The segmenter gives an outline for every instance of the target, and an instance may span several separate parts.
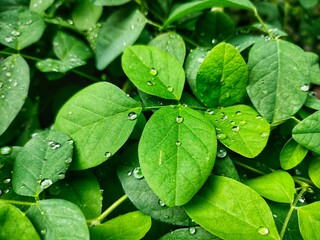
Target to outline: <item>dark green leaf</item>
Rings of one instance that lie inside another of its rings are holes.
[[[315,96],[309,94],[307,97],[307,98],[304,104],[306,107],[316,110],[320,110],[320,99],[319,99]],[[317,93],[313,93],[314,95]]]
[[[319,173],[320,169],[320,157],[315,157],[312,161],[309,166],[308,173],[310,178],[315,185],[319,188],[320,188],[320,177]]]
[[[284,146],[281,151],[280,155],[280,159],[281,167],[286,170],[290,169],[298,165],[304,158],[307,155],[308,151],[309,150],[299,144],[291,138],[288,141]]]
[[[211,123],[200,113],[192,109],[185,107],[178,107],[174,108],[168,107],[163,107],[153,114],[147,123],[139,143],[139,159],[142,171],[148,184],[158,197],[168,206],[180,206],[188,202],[202,186],[211,172],[215,159],[217,145],[215,135],[215,131]]]
[[[320,202],[318,201],[308,205],[298,208],[298,214],[299,228],[303,239],[318,239],[319,237],[318,233],[320,232],[320,216],[319,212]]]
[[[202,228],[200,227],[192,227],[188,228],[178,229],[167,234],[160,238],[159,240],[216,240],[221,239],[213,235]]]
[[[31,0],[30,3],[30,5],[29,9],[34,12],[41,14],[45,12],[54,2],[54,0],[44,0],[46,1],[40,0]]]
[[[139,103],[126,95],[121,89],[110,83],[101,82],[90,85],[72,97],[60,110],[56,118],[55,127],[71,136],[75,142],[75,159],[72,166],[73,169],[84,169],[93,167],[100,164],[110,158],[126,141],[130,135],[135,125],[136,121],[142,109]]]
[[[252,35],[246,34],[239,34],[241,35],[236,35],[233,37],[227,40],[227,42],[231,44],[240,52],[241,52],[248,48],[255,43],[259,41],[261,41],[261,36]]]
[[[217,150],[217,158],[214,167],[214,171],[215,175],[223,176],[235,179],[235,180],[240,181],[240,178],[233,162],[229,156],[228,157],[227,152],[225,148],[221,146],[219,146]]]
[[[300,4],[305,8],[307,9],[315,7],[318,3],[318,0],[299,0]]]

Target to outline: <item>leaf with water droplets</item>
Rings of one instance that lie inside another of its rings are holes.
[[[247,87],[247,92],[252,102],[260,114],[266,118],[270,122],[278,122],[289,118],[297,112],[301,108],[307,97],[308,85],[310,83],[309,66],[308,60],[303,50],[294,44],[281,40],[270,40],[268,41],[260,41],[254,44],[250,51],[248,63],[249,75],[249,83]]]
[[[26,214],[32,223],[39,233],[44,235],[42,239],[60,239],[77,240],[81,239],[85,240],[89,240],[89,232],[85,217],[79,208],[74,204],[65,200],[61,199],[50,199],[46,200],[41,200],[36,203],[29,208]]]
[[[5,11],[0,13],[0,43],[8,47],[13,48],[17,50],[20,50],[38,41],[41,37],[45,29],[45,24],[42,18],[37,14],[26,9],[21,9],[17,10],[13,10]]]
[[[304,159],[308,152],[308,149],[297,143],[294,139],[290,138],[286,144],[283,147],[280,153],[280,163],[282,168],[286,170],[288,170],[296,166]]]
[[[122,68],[128,77],[135,85],[139,89],[146,93],[167,99],[179,100],[182,94],[185,78],[184,70],[181,65],[175,57],[155,47],[136,45],[126,49],[122,57]],[[154,69],[157,73],[156,75],[152,74],[151,69]],[[148,83],[152,81],[152,85]]]
[[[320,203],[319,201],[311,203],[305,206],[299,207],[297,211],[298,213],[299,228],[303,239],[318,239],[319,237],[318,233],[320,232],[320,215],[319,213]]]
[[[223,239],[253,239],[257,240],[270,239],[279,239],[279,237],[272,214],[267,204],[259,194],[252,189],[237,181],[229,178],[218,176],[210,176],[206,184],[194,198],[188,203],[184,207],[190,217],[201,226],[213,234]]]
[[[212,115],[206,113],[206,115],[211,121],[216,128],[217,132],[217,136],[218,140],[228,148],[248,158],[252,158],[258,155],[265,147],[267,143],[270,131],[270,127],[267,121],[263,117],[259,116],[257,112],[248,106],[244,105],[235,105],[233,106],[224,108],[216,109]]]
[[[29,71],[29,67],[26,61],[19,55],[12,55],[8,57],[0,62],[0,85],[1,83],[0,92],[0,110],[1,114],[0,129],[0,136],[6,130],[15,118],[20,111],[23,105],[28,94],[29,85],[30,81]]]
[[[217,144],[215,136],[215,131],[211,123],[200,113],[192,109],[185,107],[179,107],[173,108],[166,106],[156,111],[151,117],[147,123],[142,134],[139,145],[139,158],[141,169],[148,184],[158,197],[168,206],[180,206],[188,202],[202,186],[210,174],[215,161]],[[181,144],[177,145],[178,140]]]
[[[30,5],[29,9],[34,12],[41,14],[43,14],[54,2],[54,0],[32,0],[30,1]]]
[[[60,180],[59,174],[66,172],[69,166],[70,165],[65,163],[65,159],[72,157],[73,149],[73,145],[68,143],[71,138],[62,132],[55,130],[47,130],[38,133],[35,137],[30,139],[27,143],[21,150],[18,155],[14,164],[12,180],[13,189],[17,194],[25,196],[37,196],[45,189],[51,186],[56,181]]]
[[[219,240],[221,239],[217,237],[212,234],[201,227],[200,227],[196,226],[198,227],[182,228],[178,229],[168,233],[160,238],[159,240]]]
[[[151,217],[139,211],[134,212],[130,212],[112,219],[105,222],[104,223],[90,228],[90,235],[91,239],[99,240],[114,239],[142,239],[151,227]]]
[[[98,165],[110,158],[126,141],[129,137],[137,121],[142,109],[139,103],[126,95],[123,91],[113,84],[105,82],[101,82],[90,85],[72,97],[60,110],[57,116],[55,123],[56,129],[60,130],[71,136],[75,144],[75,158],[72,164],[72,169],[87,169]]]

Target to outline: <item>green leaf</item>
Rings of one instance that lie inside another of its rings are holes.
[[[74,62],[64,61],[52,59],[45,59],[36,63],[36,67],[42,72],[54,72],[65,73],[75,68],[86,64],[86,62],[80,59],[78,59]]]
[[[262,196],[273,201],[287,203],[292,203],[294,199],[295,187],[294,182],[290,174],[281,170],[277,170],[273,172],[259,177],[248,180],[244,182],[245,184],[253,189],[257,192]]]
[[[47,1],[39,0],[31,0],[30,3],[30,5],[29,9],[34,12],[41,14],[45,12],[54,2],[54,0],[45,0]]]
[[[144,176],[149,186],[160,199],[168,206],[180,206],[188,202],[202,186],[210,174],[214,164],[217,145],[215,137],[215,131],[211,123],[200,113],[192,109],[185,107],[180,107],[172,108],[168,106],[160,109],[153,114],[147,123],[141,137],[139,145],[139,159],[141,168]]]
[[[38,41],[41,37],[45,29],[45,24],[42,18],[37,14],[24,9],[20,9],[18,10],[13,10],[2,12],[0,14],[0,43],[8,47],[18,50],[20,50]]]
[[[190,217],[201,226],[213,234],[223,239],[255,240],[264,239],[279,239],[279,237],[273,218],[272,214],[267,204],[259,194],[252,189],[237,181],[225,177],[217,176],[211,176],[208,180],[206,184],[196,196],[187,204],[184,207]]]
[[[72,19],[74,24],[76,28],[82,31],[88,30],[95,25],[101,16],[103,11],[103,7],[101,6],[94,5],[93,1],[87,0],[83,0],[78,2],[76,3],[78,3],[72,12]]]
[[[213,235],[207,231],[200,227],[191,227],[189,228],[177,229],[177,230],[170,232],[160,238],[159,240],[217,240],[221,239]]]
[[[250,51],[248,64],[249,72],[249,82],[247,89],[250,99],[260,114],[266,118],[270,122],[278,122],[289,118],[298,111],[306,100],[310,80],[309,73],[309,63],[303,50],[294,44],[281,40],[270,40],[268,41],[261,41],[254,44]]]
[[[0,129],[0,136],[4,133],[20,111],[23,105],[28,94],[30,78],[29,73],[29,67],[26,61],[19,55],[11,55],[5,59],[0,62],[0,70],[1,68],[0,77],[0,110],[1,114]]]
[[[90,228],[90,235],[91,239],[96,240],[121,240],[126,239],[137,240],[142,239],[151,227],[151,220],[150,216],[144,214],[138,211],[134,211],[136,212],[131,212],[112,219],[102,224]]]
[[[90,85],[72,97],[60,110],[56,118],[55,125],[56,129],[60,130],[72,137],[75,142],[75,158],[72,164],[72,169],[84,169],[96,166],[109,159],[126,141],[130,135],[136,123],[136,120],[142,109],[139,103],[126,95],[121,89],[110,83],[105,82],[101,82]]]
[[[231,158],[227,155],[227,151],[221,146],[219,146],[217,150],[217,158],[214,167],[214,174],[216,175],[223,176],[235,179],[235,180],[240,181],[240,178],[233,162]]]
[[[320,188],[320,177],[319,173],[320,169],[320,157],[315,157],[310,164],[308,169],[308,173],[310,178],[315,185],[319,188]]]
[[[203,10],[212,8],[213,7],[217,7],[238,8],[243,9],[251,11],[255,11],[255,6],[248,0],[223,0],[225,1],[217,0],[205,0],[203,1],[196,1],[179,4],[175,5],[167,20],[165,21],[164,26],[166,27],[172,23],[186,16]]]
[[[281,151],[280,156],[280,163],[282,168],[286,170],[290,169],[298,165],[304,158],[307,155],[308,151],[309,150],[299,144],[291,138],[290,138],[286,144],[284,146]]]
[[[99,70],[103,69],[111,63],[115,58],[119,56],[126,47],[133,44],[137,39],[143,30],[146,23],[146,19],[137,9],[132,9],[124,8],[114,13],[106,20],[98,33],[98,36],[96,42],[96,65]]]
[[[46,200],[42,200],[38,202],[34,205],[30,207],[26,214],[31,221],[38,232],[42,235],[42,239],[49,240],[62,239],[75,240],[84,239],[89,239],[89,232],[86,221],[82,213],[78,207],[72,203],[65,200],[59,199],[50,199]]]
[[[181,65],[176,58],[161,50],[155,47],[136,45],[126,49],[122,57],[122,67],[125,73],[128,77],[135,85],[139,89],[146,93],[167,99],[179,100],[182,94],[185,78],[184,71]]]
[[[270,132],[270,127],[267,121],[262,117],[254,110],[248,106],[244,105],[237,105],[229,107],[222,108],[211,111],[210,110],[206,112],[206,116],[210,119],[212,123],[216,128],[217,135],[217,139],[228,148],[248,158],[252,158],[258,155],[265,147],[267,143]]]
[[[206,106],[211,107],[228,106],[237,103],[245,96],[248,77],[248,72],[246,64],[244,60],[240,54],[232,45],[224,43],[220,43],[211,50],[204,60],[197,73],[196,80],[196,91],[195,93],[198,99],[203,102]]]
[[[231,44],[240,52],[241,52],[248,48],[252,45],[259,41],[261,41],[261,36],[252,35],[248,34],[243,34],[239,35],[236,35],[227,40],[227,42]]]
[[[37,196],[45,189],[63,177],[69,166],[71,160],[73,147],[73,141],[70,137],[63,133],[55,130],[47,130],[39,133],[33,138],[29,140],[25,146],[20,151],[14,164],[13,173],[13,189],[18,194],[26,196]]]
[[[320,108],[320,99],[318,99],[315,95],[316,95],[315,91],[314,93],[311,94],[315,94],[313,95],[308,95],[306,100],[304,104],[306,107],[316,110],[318,110],[319,112]]]
[[[95,5],[102,6],[116,6],[124,4],[131,1],[132,0],[91,0],[91,3],[92,1]]]
[[[309,61],[310,69],[310,82],[314,84],[320,85],[320,75],[319,60],[319,56],[316,54],[311,52],[307,52],[305,53]]]
[[[0,239],[3,240],[21,239],[22,240],[41,240],[38,234],[29,220],[24,213],[17,208],[10,204],[0,201]]]
[[[304,8],[309,9],[314,7],[318,4],[318,0],[299,0],[300,3]]]
[[[320,231],[320,216],[319,212],[320,202],[318,201],[299,208],[298,209],[298,214],[299,228],[303,239],[319,239],[319,235],[318,234]]]
[[[170,32],[159,35],[151,41],[150,41],[148,45],[150,46],[157,47],[171,55],[176,57],[176,58],[182,66],[183,65],[186,54],[186,47],[184,41],[181,36],[176,33],[172,32]]]
[[[319,146],[318,141],[320,138],[320,127],[319,123],[320,119],[320,111],[318,111],[303,120],[298,124],[296,125],[292,131],[292,136],[294,140],[303,146],[318,154],[320,154],[320,144]]]

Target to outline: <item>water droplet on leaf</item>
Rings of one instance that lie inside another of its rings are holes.
[[[151,68],[149,72],[151,75],[155,76],[159,73],[158,72],[156,69],[152,68]]]
[[[58,176],[59,179],[61,180],[65,178],[65,174],[64,173],[60,173]]]
[[[223,133],[219,133],[217,136],[217,137],[219,140],[223,140],[227,138],[227,135]]]
[[[65,161],[66,164],[70,164],[72,162],[72,158],[70,157],[68,157]]]
[[[300,87],[301,91],[307,92],[309,89],[309,85],[307,84],[305,84]]]
[[[176,146],[181,146],[182,143],[180,141],[176,141]]]
[[[12,36],[20,36],[21,33],[19,31],[13,30],[11,33]]]
[[[127,176],[131,176],[132,174],[131,170],[130,172],[129,170],[127,173]]]
[[[7,178],[3,180],[4,185],[5,184],[9,184],[11,181],[11,179],[9,178]]]
[[[211,109],[207,109],[207,111],[206,111],[209,115],[213,115],[214,113],[215,112]]]
[[[0,150],[1,154],[4,155],[10,155],[12,151],[12,148],[8,146],[4,146],[6,147],[2,147]]]
[[[269,233],[269,229],[266,227],[262,226],[258,228],[258,233],[262,235],[268,235]]]
[[[153,86],[154,84],[155,83],[151,81],[147,81],[147,85],[149,86]]]
[[[128,115],[128,119],[131,120],[136,120],[138,116],[137,113],[133,112],[130,112]]]
[[[144,176],[143,175],[140,167],[135,167],[133,171],[133,174],[134,178],[138,179],[142,179]]]
[[[227,152],[224,148],[220,148],[220,150],[219,148],[216,155],[218,156],[216,157],[223,158],[227,156]]]
[[[109,152],[105,152],[105,157],[108,159],[113,155]]]
[[[160,200],[159,199],[158,203],[161,207],[165,207],[167,205],[165,203]]]
[[[43,179],[40,184],[40,187],[43,189],[45,189],[51,186],[53,183],[51,179]]]
[[[205,58],[199,58],[196,60],[200,63],[203,63],[204,59]]]
[[[265,132],[264,132],[260,134],[261,135],[259,136],[264,138],[269,136],[269,133]]]
[[[239,126],[233,126],[232,129],[232,131],[238,132],[240,130]]]
[[[169,86],[167,87],[167,91],[172,92],[173,92],[174,88],[173,90],[173,87]]]
[[[299,199],[299,200],[300,203],[304,203],[305,201],[305,197],[303,196],[302,195]]]
[[[241,115],[242,114],[241,111],[237,111],[236,114],[237,115]]]
[[[192,235],[196,233],[196,228],[194,227],[190,227],[189,229],[189,233]]]
[[[13,42],[13,37],[6,37],[5,40],[8,44],[9,43]]]
[[[241,120],[239,124],[241,125],[239,126],[244,126],[248,123],[244,120]]]
[[[185,119],[181,116],[177,116],[176,118],[176,122],[179,124],[183,122],[184,120]]]

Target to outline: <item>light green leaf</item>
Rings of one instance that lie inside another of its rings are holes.
[[[0,43],[8,47],[18,50],[20,50],[38,41],[41,37],[45,29],[45,24],[42,18],[37,14],[24,9],[20,9],[18,10],[13,10],[2,12],[0,14]]]
[[[135,85],[139,89],[146,93],[167,99],[179,100],[181,96],[183,89],[185,78],[184,71],[181,65],[176,58],[155,47],[136,45],[126,49],[122,57],[122,67],[125,73],[128,77]]]
[[[91,0],[91,3],[92,1],[95,5],[102,6],[116,6],[121,5],[125,3],[132,1],[130,0]]]
[[[319,188],[320,188],[320,174],[319,176],[320,168],[320,157],[315,157],[312,161],[309,166],[308,173],[310,178],[315,185]]]
[[[33,139],[32,137],[18,154],[14,164],[12,182],[14,191],[18,194],[26,196],[37,196],[45,189],[60,179],[63,174],[63,177],[70,164],[72,155],[73,145],[73,141],[70,137],[63,133],[55,130],[48,130],[38,133]]]
[[[270,122],[278,122],[289,118],[297,112],[302,106],[306,99],[310,81],[308,60],[303,50],[296,45],[282,40],[271,40],[267,41],[261,41],[254,44],[250,51],[248,64],[249,72],[249,82],[247,89],[250,98],[259,113],[263,116]]]
[[[14,239],[25,240],[41,240],[38,234],[29,220],[24,213],[17,208],[10,204],[0,201],[0,240],[10,240]]]
[[[248,72],[246,63],[240,54],[232,45],[224,43],[220,43],[211,50],[204,60],[197,73],[196,80],[196,91],[195,93],[198,99],[203,102],[206,106],[211,107],[227,106],[232,105],[240,101],[245,96],[248,77]]]
[[[89,231],[87,225],[86,220],[82,213],[78,207],[72,203],[65,200],[59,199],[50,199],[46,200],[42,200],[38,202],[34,205],[30,207],[26,214],[33,224],[44,240],[56,240],[60,239],[77,240],[81,239],[84,240],[89,239]]]
[[[277,170],[273,172],[259,177],[248,180],[244,182],[245,184],[253,189],[257,192],[262,196],[273,201],[287,203],[292,203],[294,199],[295,187],[294,182],[290,174],[281,170]]]
[[[139,159],[142,172],[149,186],[160,199],[168,206],[180,206],[188,202],[202,186],[211,172],[215,159],[217,145],[215,135],[215,131],[211,123],[200,113],[192,109],[185,107],[180,107],[172,108],[168,106],[160,109],[153,114],[147,123],[141,137],[139,145]]]
[[[320,108],[320,99],[318,99],[315,95],[317,93],[313,93],[314,95],[308,95],[306,100],[304,104],[306,107],[316,110],[318,110],[319,112]]]
[[[282,168],[286,170],[290,169],[298,165],[304,158],[307,154],[308,153],[308,149],[299,144],[291,138],[291,140],[290,138],[286,144],[285,144],[280,153],[280,163]]]
[[[309,9],[314,7],[318,4],[318,0],[299,0],[300,3],[304,8]]]
[[[202,1],[194,1],[175,5],[167,20],[165,21],[164,26],[166,27],[172,23],[186,16],[203,10],[212,8],[213,7],[221,7],[238,8],[247,10],[251,11],[255,11],[255,6],[248,0],[223,0],[225,1],[217,0],[206,0]]]
[[[1,114],[0,129],[0,135],[5,132],[11,123],[15,118],[20,111],[23,105],[28,94],[30,80],[29,71],[29,67],[26,61],[19,55],[12,55],[8,57],[0,62],[0,110]]]
[[[65,73],[71,70],[72,69],[86,64],[86,62],[80,59],[76,59],[76,61],[74,62],[68,61],[64,61],[52,59],[45,59],[36,63],[36,67],[42,72],[54,72]]]
[[[298,209],[298,214],[299,228],[303,239],[319,239],[320,225],[320,213],[319,215],[320,202],[318,201],[299,208]]]
[[[262,117],[254,110],[248,106],[244,105],[236,105],[231,107],[221,108],[206,112],[206,116],[210,119],[212,123],[216,128],[217,135],[217,139],[228,148],[248,158],[252,158],[256,156],[263,150],[267,143],[270,132],[270,127],[267,121]]]
[[[34,12],[41,14],[45,12],[54,2],[54,0],[44,0],[46,1],[40,0],[31,0],[30,3],[29,9]]]
[[[229,178],[219,176],[211,176],[208,180],[206,184],[196,196],[187,204],[184,207],[190,217],[201,226],[213,234],[223,239],[230,240],[236,239],[241,240],[280,239],[273,219],[272,213],[267,204],[259,194],[252,189],[239,182]]]
[[[110,83],[105,82],[101,82],[90,85],[72,97],[60,110],[56,118],[55,127],[72,137],[75,142],[75,158],[72,164],[72,169],[84,169],[96,166],[109,159],[126,141],[130,135],[135,125],[142,108],[139,103],[126,95],[121,89]]]
[[[96,42],[96,65],[99,70],[101,70],[108,66],[113,60],[121,54],[124,49],[135,42],[143,30],[146,23],[146,18],[136,9],[132,9],[124,8],[114,13],[106,20],[98,33],[98,36]]]
[[[292,131],[292,136],[294,140],[303,146],[318,154],[320,154],[320,145],[318,144],[320,137],[320,127],[319,123],[320,119],[320,111],[317,111],[311,115],[300,122],[300,123],[296,125]]]
[[[217,240],[221,239],[213,235],[207,231],[200,227],[189,227],[191,228],[186,228],[178,229],[174,231],[168,233],[160,238],[159,240]]]
[[[150,46],[157,47],[171,55],[176,57],[176,58],[182,66],[183,65],[186,54],[186,47],[184,41],[181,36],[176,33],[172,32],[170,32],[159,35],[151,41],[150,41],[148,45]]]
[[[134,240],[138,240],[142,239],[151,227],[151,220],[150,216],[146,215],[138,211],[134,211],[136,212],[131,212],[112,219],[102,224],[90,228],[90,235],[91,239],[96,240],[122,240],[127,239]]]

